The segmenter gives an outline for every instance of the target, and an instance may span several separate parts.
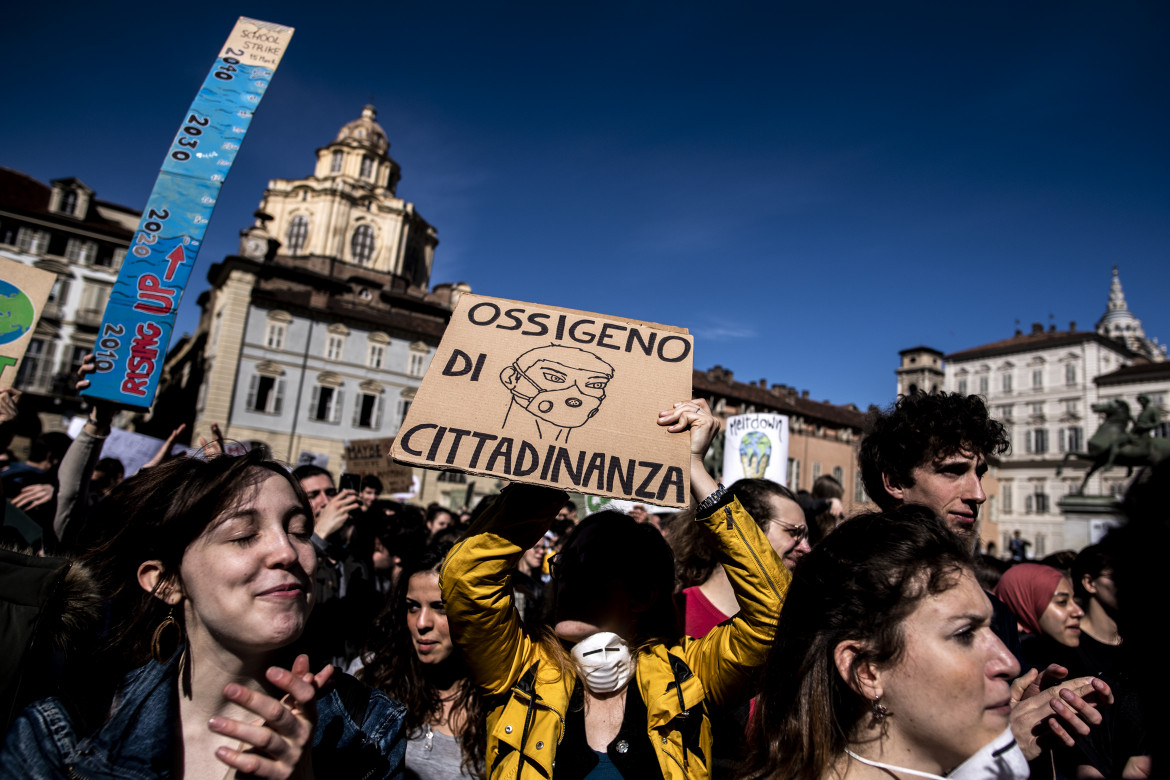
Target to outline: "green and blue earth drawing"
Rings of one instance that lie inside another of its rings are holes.
[[[767,434],[756,431],[752,431],[743,435],[739,444],[739,453],[745,478],[763,479],[767,468],[772,450],[772,443]]]
[[[36,314],[33,304],[27,295],[22,290],[7,282],[0,279],[0,345],[11,343],[19,339],[28,333],[34,325]]]

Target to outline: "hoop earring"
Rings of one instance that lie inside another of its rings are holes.
[[[151,647],[152,656],[157,663],[164,664],[170,659],[171,655],[164,655],[164,636],[171,627],[177,631],[178,644],[183,644],[183,633],[181,624],[175,617],[175,609],[172,605],[167,615],[159,624],[153,632]]]
[[[884,720],[889,714],[889,709],[884,705],[880,703],[880,696],[871,701],[871,707],[874,720],[880,722]]]

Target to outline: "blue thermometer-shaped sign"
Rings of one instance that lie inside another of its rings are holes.
[[[220,191],[259,104],[294,32],[292,28],[241,17],[227,40],[173,140],[107,304],[95,347],[96,372],[83,396],[144,410],[152,405],[183,291],[192,269]]]

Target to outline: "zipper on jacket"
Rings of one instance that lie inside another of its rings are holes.
[[[732,512],[730,507],[724,506],[727,517],[727,522],[728,528],[734,528],[757,565],[759,572],[763,575],[769,586],[773,591],[777,598],[783,601],[784,598],[763,565],[761,560],[754,548],[747,542],[746,537],[739,525],[734,521]]]
[[[670,758],[682,772],[684,778],[688,778],[689,776],[687,768],[684,764],[679,762],[678,758],[664,748],[661,748],[663,754]],[[686,751],[684,746],[684,762],[685,760],[685,753]]]
[[[565,720],[562,714],[541,699],[536,698],[536,706],[541,707],[557,715],[561,726],[560,734],[557,741],[558,746],[563,741],[565,729]],[[512,691],[514,695],[526,697],[530,700],[535,697],[525,692],[517,689],[513,687]]]

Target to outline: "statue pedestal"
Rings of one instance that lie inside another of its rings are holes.
[[[1064,545],[1066,549],[1079,550],[1086,546],[1099,542],[1111,528],[1125,524],[1125,520],[1120,501],[1114,496],[1068,495],[1058,500],[1057,505],[1065,521],[1064,534]]]

